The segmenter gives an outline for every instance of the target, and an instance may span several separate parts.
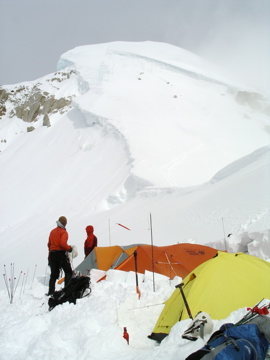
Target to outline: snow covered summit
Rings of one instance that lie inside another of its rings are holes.
[[[219,170],[233,161],[269,143],[269,134],[268,130],[269,117],[263,112],[266,105],[260,95],[234,85],[212,66],[197,56],[184,50],[168,44],[149,42],[131,43],[116,42],[112,43],[78,47],[62,55],[57,67],[63,70],[66,66],[75,68],[78,75],[82,95],[75,99],[76,105],[83,113],[89,125],[98,125],[119,136],[126,146],[126,150],[132,164],[132,174],[155,186],[164,187],[196,185],[207,181]]]

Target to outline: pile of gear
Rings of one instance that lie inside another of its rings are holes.
[[[90,284],[90,277],[86,276],[74,275],[65,286],[64,288],[58,291],[56,291],[49,297],[48,301],[49,311],[50,311],[56,306],[64,303],[67,302],[71,303],[76,304],[76,300],[87,296],[90,295],[91,291]]]
[[[234,324],[230,323],[223,324],[220,329],[212,334],[205,346],[188,356],[185,360],[254,360],[262,360],[266,359],[267,354],[270,342],[270,324],[269,309],[270,305],[260,307],[258,303],[254,308],[247,308],[248,312],[241,320]],[[199,337],[203,339],[207,335],[211,334],[213,327],[213,323],[210,317],[207,313],[200,312],[196,315],[191,324],[181,337],[195,342]]]

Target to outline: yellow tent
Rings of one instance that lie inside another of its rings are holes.
[[[217,256],[201,264],[185,277],[182,284],[182,288],[193,317],[200,311],[208,312],[212,319],[222,319],[227,317],[233,311],[245,307],[252,307],[264,298],[270,299],[270,263],[254,256],[241,253],[232,253],[218,252]],[[179,287],[177,287],[166,302],[152,333],[149,337],[160,341],[169,334],[171,327],[178,321],[189,318]]]

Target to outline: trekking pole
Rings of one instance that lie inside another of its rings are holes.
[[[25,280],[23,291],[24,294],[26,287],[26,286],[28,279],[29,269],[27,269]]]
[[[3,275],[7,291],[9,299],[10,301],[10,294],[8,282],[7,278],[6,265],[4,265],[4,273]]]
[[[9,301],[10,299],[10,295],[9,288],[6,276],[7,275],[3,274],[4,280],[6,287],[8,295]]]
[[[24,286],[25,279],[26,275],[26,273],[23,273],[22,283],[20,291],[20,298],[21,300],[22,293]]]
[[[10,291],[10,304],[12,304],[13,299],[12,284],[12,280],[13,279],[9,278],[9,286],[8,284]]]
[[[250,321],[253,317],[259,315],[255,312],[252,312],[252,308],[245,316],[244,314],[244,317],[237,322],[236,321],[235,325],[239,325],[244,324],[248,321]],[[259,307],[259,305],[263,302],[264,298],[262,300],[255,305],[254,305],[253,309]]]
[[[135,269],[135,273],[136,285],[136,292],[138,295],[139,300],[141,296],[141,293],[139,289],[138,279],[137,264],[137,251],[134,251],[133,255],[134,254]]]
[[[150,212],[150,226],[151,238],[151,242],[152,258],[152,266],[153,282],[153,292],[155,292],[155,283],[154,262],[154,252],[153,239],[152,222],[152,216]]]
[[[21,276],[23,272],[24,271],[21,271],[17,280],[17,282],[15,286],[14,293],[14,297],[16,292],[18,285],[19,281],[20,281]]]
[[[14,294],[14,281],[17,279],[14,277],[15,267],[14,263],[11,263],[10,266],[10,280],[9,278],[10,284],[10,296],[11,294],[10,300],[10,304],[14,303],[13,302]]]
[[[31,290],[32,288],[35,277],[37,266],[37,264],[35,264],[34,273],[33,272],[33,277],[31,285]]]
[[[177,289],[178,287],[180,291],[185,305],[187,312],[190,318],[190,319],[194,320],[193,319],[188,303],[185,295],[183,289],[184,283],[182,283],[178,285],[176,287]]]

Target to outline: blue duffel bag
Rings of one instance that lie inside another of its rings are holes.
[[[212,335],[205,346],[187,357],[186,360],[231,360],[264,360],[266,356],[269,344],[264,335],[259,330],[258,326],[255,324],[245,324],[241,325],[227,324],[223,324],[221,328]]]

